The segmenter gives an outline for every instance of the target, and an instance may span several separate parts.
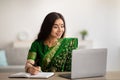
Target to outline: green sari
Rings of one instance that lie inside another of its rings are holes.
[[[43,41],[37,41],[37,40],[33,42],[30,49],[28,54],[28,58],[27,58],[28,60],[31,59],[35,61],[38,67],[39,66],[40,66],[42,70],[42,71],[47,72],[56,72],[71,71],[71,56],[72,50],[77,48],[78,46],[78,39],[76,38],[61,38],[63,39],[59,39],[57,45],[53,46],[54,47],[49,47],[46,45],[44,45]]]

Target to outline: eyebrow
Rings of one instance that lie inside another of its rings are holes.
[[[55,25],[59,25],[59,24],[52,24]],[[64,25],[65,24],[61,24],[60,25]]]

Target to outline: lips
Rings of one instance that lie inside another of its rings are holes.
[[[57,33],[56,35],[59,37],[61,37],[62,33]]]

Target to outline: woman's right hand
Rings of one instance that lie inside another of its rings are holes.
[[[31,66],[30,68],[29,66],[28,72],[33,75],[37,74],[41,71],[41,67],[39,66]]]

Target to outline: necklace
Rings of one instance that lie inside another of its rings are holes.
[[[47,47],[52,47],[58,44],[57,43],[58,41],[57,40],[55,41],[47,40],[46,39],[45,44],[49,46]]]

